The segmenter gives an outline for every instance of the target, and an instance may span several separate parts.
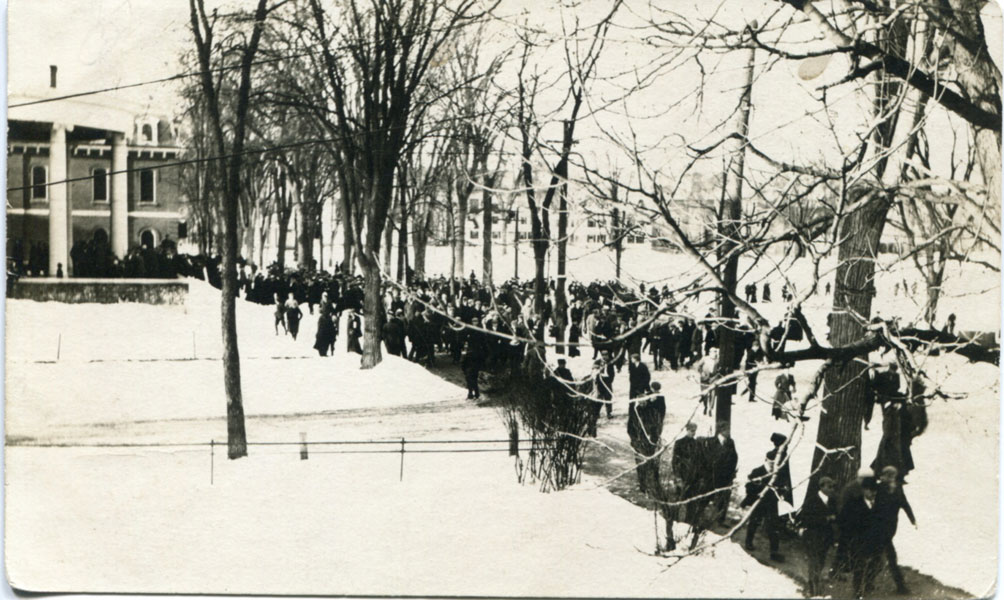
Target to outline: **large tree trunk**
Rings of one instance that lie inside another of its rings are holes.
[[[373,368],[382,361],[381,344],[381,331],[383,318],[381,288],[382,279],[380,271],[377,265],[377,258],[375,254],[371,257],[360,261],[364,279],[364,299],[363,354],[361,360],[361,368],[366,369]]]
[[[388,278],[391,277],[392,269],[393,241],[394,230],[392,226],[392,220],[390,216],[388,216],[388,220],[385,226],[382,254],[383,272]]]
[[[287,210],[282,210],[278,220],[277,251],[277,257],[276,262],[281,273],[285,268],[285,263],[286,249],[288,241],[288,232],[289,222],[291,218],[291,211]]]
[[[842,242],[839,248],[830,325],[829,340],[832,346],[839,347],[860,341],[867,333],[859,319],[869,320],[875,290],[874,286],[875,262],[889,204],[888,196],[874,192],[874,197],[860,210],[847,217],[842,224],[840,234]],[[840,485],[854,478],[860,465],[861,430],[865,408],[866,391],[868,383],[867,365],[855,360],[833,364],[827,369],[824,380],[823,410],[820,415],[816,449],[813,457],[812,470],[819,473],[812,479],[815,484],[821,476],[833,477]],[[837,452],[826,457],[821,447],[832,450],[847,448],[849,452]]]
[[[427,206],[422,210],[425,211],[416,213],[416,218],[413,222],[412,236],[414,256],[414,269],[416,277],[424,279],[426,274],[425,271],[426,253],[431,214]]]
[[[297,240],[297,266],[302,271],[309,271],[313,260],[313,243],[317,225],[314,213],[315,202],[310,201],[306,203],[301,195],[301,201],[299,207],[299,228]]]
[[[537,327],[534,335],[537,340],[543,340],[545,328],[545,324],[543,320],[547,290],[547,286],[545,273],[547,252],[548,245],[547,241],[541,239],[542,233],[535,231],[534,234],[535,239],[531,241],[534,257],[535,270],[534,281],[534,311],[537,316]]]
[[[238,345],[236,321],[236,296],[238,291],[236,263],[237,255],[237,195],[230,190],[224,199],[224,210],[225,214],[224,249],[222,261],[221,323],[223,343],[223,362],[225,385],[225,392],[227,397],[228,457],[233,460],[247,455],[247,447],[241,384],[240,359]],[[232,189],[236,191],[236,183]]]
[[[743,94],[740,100],[735,129],[740,138],[730,139],[729,168],[725,174],[726,186],[719,226],[722,242],[719,248],[719,261],[725,259],[722,277],[727,293],[736,293],[738,269],[738,253],[732,253],[739,240],[742,215],[742,188],[744,173],[745,138],[748,131],[754,69],[755,51],[751,48],[748,53]],[[741,349],[737,348],[736,323],[737,312],[729,294],[719,294],[719,313],[721,323],[716,332],[719,349],[718,374],[725,378],[736,370]],[[736,383],[717,386],[715,393],[716,421],[731,423],[732,398],[736,390]]]

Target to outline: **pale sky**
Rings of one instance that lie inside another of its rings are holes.
[[[59,65],[59,92],[71,93],[165,77],[181,71],[177,56],[192,47],[188,25],[188,1],[180,0],[11,0],[8,9],[8,79],[10,93],[48,88],[49,65]],[[687,103],[667,113],[661,107],[687,96],[696,85],[696,67],[691,64],[662,79],[646,93],[631,100],[627,108],[633,117],[648,117],[636,122],[640,138],[651,143],[665,138],[666,160],[674,160],[673,143],[666,136],[683,133],[691,143],[709,142],[721,133],[711,126],[736,105],[741,67],[737,56],[708,55],[705,66],[711,71],[720,60],[719,76],[708,81],[703,105],[704,113],[697,119]],[[797,61],[779,64],[768,73],[759,72],[754,91],[754,112],[751,135],[785,158],[825,158],[827,142],[819,136],[820,125],[803,114],[818,105],[815,88],[823,81],[839,79],[846,71],[837,59],[818,80],[806,84],[796,79]],[[643,69],[662,52],[632,39],[631,29],[614,28],[602,66],[606,73],[634,66]],[[111,101],[126,101],[139,109],[170,116],[178,110],[177,82],[100,95]],[[530,1],[503,0],[497,13],[517,22],[522,11],[528,23],[557,33],[560,29],[553,6],[542,8]],[[734,9],[717,16],[737,27],[752,18],[764,19],[781,5],[773,0],[735,0]],[[648,17],[648,2],[628,2],[618,15],[619,22],[630,24]],[[583,0],[577,12],[584,23],[593,20],[609,6],[604,0]],[[695,0],[675,0],[664,4],[686,14],[706,14],[708,3]],[[1001,23],[999,17],[984,20],[992,45],[1001,54]],[[537,58],[542,69],[561,64],[560,46]],[[595,125],[582,124],[582,149],[601,135]],[[606,114],[602,117],[623,135],[626,131],[624,118]],[[614,96],[613,89],[594,88],[593,101]],[[763,65],[768,57],[760,52],[757,63]],[[984,13],[994,12],[998,7],[990,3]],[[17,119],[17,107],[8,116]],[[846,93],[839,87],[833,95]]]

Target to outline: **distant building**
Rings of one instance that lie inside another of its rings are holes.
[[[175,144],[176,129],[168,120],[123,107],[97,95],[46,101],[57,96],[54,68],[49,89],[27,93],[12,93],[9,98],[7,156],[7,255],[54,276],[60,264],[68,277],[74,271],[70,253],[76,242],[106,241],[116,256],[122,259],[132,248],[146,245],[153,248],[166,240],[186,237],[186,205],[179,186],[180,167],[170,165],[182,155],[182,149]]]

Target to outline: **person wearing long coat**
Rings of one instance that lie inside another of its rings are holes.
[[[327,292],[323,292],[319,301],[318,318],[314,347],[318,352],[320,356],[327,356],[334,344],[337,332],[333,317],[335,317],[331,303],[329,302]]]
[[[778,507],[777,478],[774,474],[775,468],[776,450],[768,452],[763,464],[753,469],[748,476],[746,486],[746,496],[740,506],[744,508],[755,505],[747,523],[747,528],[745,540],[745,547],[749,552],[754,549],[754,540],[756,532],[760,524],[764,523],[769,542],[770,557],[773,561],[783,561],[784,557],[779,552],[779,534],[780,524],[778,516]]]
[[[360,319],[359,314],[354,312],[349,315],[347,337],[348,335],[347,348],[348,352],[353,352],[359,354],[363,353],[359,340],[362,335]]]
[[[294,294],[290,292],[287,300],[284,305],[286,322],[288,330],[295,341],[297,337],[299,328],[299,323],[302,318],[303,314],[296,299],[294,298]]]
[[[804,529],[802,539],[808,563],[808,591],[810,596],[823,595],[822,570],[824,566],[827,553],[834,543],[835,535],[834,529],[836,521],[835,481],[828,477],[821,477],[817,494],[806,497],[799,512],[798,519],[799,526]]]

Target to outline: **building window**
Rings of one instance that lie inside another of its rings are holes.
[[[478,231],[474,230],[470,230],[469,235],[470,239],[478,239]]]
[[[494,225],[499,223],[499,217],[497,216],[492,216],[491,223]]]
[[[96,168],[92,170],[92,197],[94,202],[108,202],[108,173],[106,168]]]
[[[34,166],[31,171],[32,199],[39,199],[43,200],[47,199],[47,167],[43,166]]]
[[[139,172],[140,186],[140,194],[139,201],[143,203],[151,203],[155,202],[155,171],[148,169],[144,169]]]
[[[493,240],[497,240],[501,238],[501,236],[500,232],[496,231],[493,231],[492,234],[492,238]]]
[[[144,124],[141,129],[141,134],[143,142],[153,142],[153,130],[151,124]]]

